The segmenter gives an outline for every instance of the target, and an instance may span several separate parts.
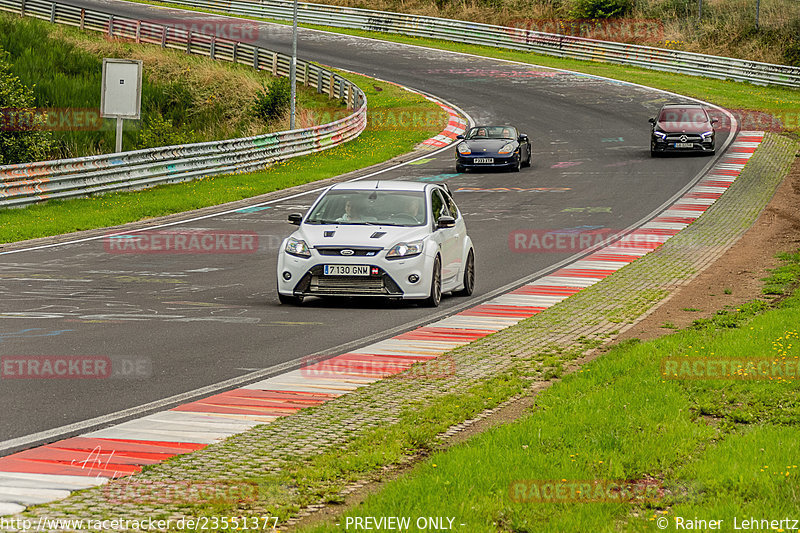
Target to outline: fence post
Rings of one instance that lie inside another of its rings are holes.
[[[330,77],[329,93],[328,95],[330,99],[334,98],[335,84],[335,77],[332,73],[328,73],[329,79]]]
[[[111,15],[109,19],[109,24],[108,33],[109,37],[113,38],[113,31],[114,19],[114,15]]]
[[[50,23],[55,23],[57,5],[54,1],[51,5],[50,19]]]
[[[136,35],[135,37],[136,43],[141,43],[141,20],[137,21],[136,30]]]
[[[272,72],[273,76],[278,76],[278,56],[277,52],[273,52],[272,55]]]
[[[233,45],[232,56],[232,61],[233,63],[237,63],[237,55],[239,42],[238,41],[234,41]]]
[[[188,29],[187,34],[187,39],[186,52],[187,54],[191,53],[191,51],[192,31]]]
[[[304,66],[303,83],[306,86],[310,85],[309,84],[309,64],[307,61]]]
[[[80,28],[83,32],[84,29],[85,23],[85,9],[82,8],[80,12]]]
[[[211,40],[210,49],[210,57],[212,60],[215,59],[216,36],[212,36]]]
[[[20,16],[24,16],[25,14],[25,0],[23,0],[21,1],[20,12]]]
[[[253,68],[257,70],[259,70],[259,49],[258,47],[254,47],[253,56]]]

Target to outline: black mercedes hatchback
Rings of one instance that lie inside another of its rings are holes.
[[[651,139],[650,148],[651,156],[655,157],[660,154],[670,152],[687,152],[711,154],[715,154],[715,139],[714,124],[718,122],[717,119],[711,119],[703,105],[681,104],[670,104],[663,106],[656,117],[649,119],[651,126]]]

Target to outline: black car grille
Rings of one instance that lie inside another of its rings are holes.
[[[666,138],[666,142],[690,142],[697,143],[702,142],[702,136],[698,134],[668,134]]]
[[[317,247],[316,249],[322,256],[330,256],[351,257],[358,256],[375,257],[383,248],[366,248],[344,247]],[[342,250],[351,250],[353,253],[342,254]]]
[[[311,268],[296,285],[294,290],[295,294],[323,295],[327,296],[342,295],[371,296],[402,297],[403,291],[391,277],[382,269],[378,267],[378,272],[368,276],[324,276],[322,264]]]
[[[355,292],[369,294],[388,294],[382,277],[338,277],[312,276],[309,288],[309,293],[336,293],[347,294]]]

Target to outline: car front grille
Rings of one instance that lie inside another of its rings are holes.
[[[389,294],[383,280],[383,276],[377,277],[356,277],[344,276],[340,277],[312,276],[308,291],[311,293],[323,293],[330,294],[334,293],[347,294],[353,293],[374,294]]]
[[[702,136],[697,134],[669,134],[666,138],[666,142],[689,142],[698,143],[702,142]],[[685,140],[682,139],[685,137]]]

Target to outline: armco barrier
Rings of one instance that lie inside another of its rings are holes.
[[[316,152],[356,138],[366,127],[366,96],[356,85],[326,69],[306,61],[297,60],[297,81],[345,102],[354,112],[346,117],[331,123],[303,129],[273,133],[246,138],[216,141],[62,160],[0,166],[0,207],[19,206],[49,199],[73,197],[124,189],[136,189],[160,184],[190,180],[198,177],[251,170],[282,160]],[[289,76],[291,57],[245,43],[144,21],[126,18],[98,11],[42,0],[0,0],[0,10],[105,33],[113,37],[124,38],[243,64],[271,71],[274,75]]]
[[[534,31],[523,28],[507,27],[471,22],[319,4],[299,3],[298,21],[304,23],[433,38],[465,43],[528,51],[561,57],[623,64],[658,70],[766,85],[782,85],[800,88],[800,67],[787,66],[679,51]],[[292,2],[287,0],[266,0],[262,2],[251,2],[239,0],[162,0],[168,3],[238,15],[253,16],[283,20],[292,20]]]

